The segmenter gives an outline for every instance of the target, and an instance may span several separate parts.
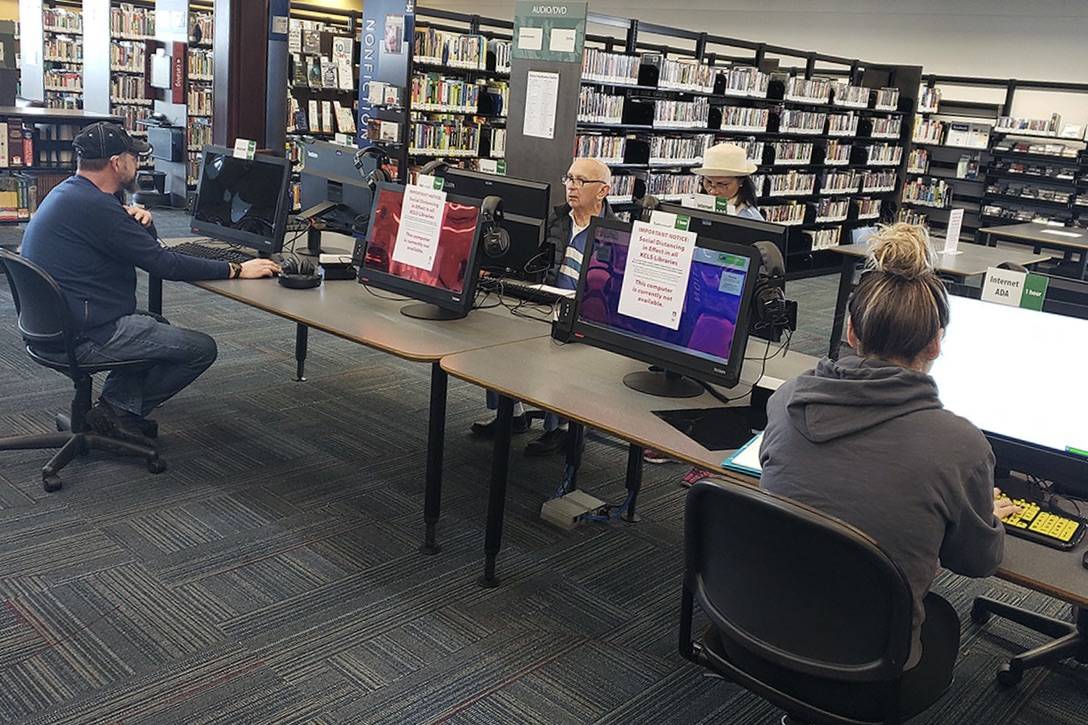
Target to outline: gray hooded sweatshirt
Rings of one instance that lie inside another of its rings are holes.
[[[857,527],[872,537],[901,569],[910,583],[914,600],[912,647],[907,667],[913,667],[921,657],[920,632],[924,617],[923,602],[940,565],[963,575],[981,577],[992,575],[1003,557],[1004,527],[993,515],[994,453],[983,435],[973,424],[943,408],[932,377],[876,359],[846,357],[839,361],[821,360],[816,369],[782,385],[768,401],[766,430],[761,448],[762,488],[796,500]]]

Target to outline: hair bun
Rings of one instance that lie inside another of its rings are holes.
[[[908,280],[916,280],[932,274],[934,270],[928,232],[923,226],[900,222],[889,225],[884,225],[869,240],[869,257],[867,265],[870,269]]]

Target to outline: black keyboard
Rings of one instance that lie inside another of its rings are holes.
[[[488,289],[502,295],[516,298],[527,302],[548,305],[552,305],[565,296],[546,288],[542,288],[542,284],[507,278],[492,280],[489,284]]]
[[[207,259],[241,264],[255,258],[252,254],[233,248],[218,246],[209,246],[194,242],[187,242],[169,247],[172,251],[190,256]]]
[[[1058,549],[1067,550],[1074,548],[1083,536],[1085,529],[1085,521],[1046,507],[1038,502],[1020,498],[1016,498],[1011,500],[1021,508],[1020,513],[1009,516],[1002,520],[1007,533]],[[1010,498],[1003,493],[1002,498]]]

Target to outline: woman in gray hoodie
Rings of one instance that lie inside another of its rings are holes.
[[[1002,559],[1004,531],[999,519],[1010,513],[1009,504],[995,502],[993,451],[982,433],[968,421],[943,408],[935,382],[927,373],[940,353],[943,331],[950,322],[947,292],[933,269],[928,236],[922,227],[898,223],[880,229],[871,239],[868,265],[849,303],[848,342],[856,353],[835,361],[825,359],[812,371],[782,385],[767,404],[768,422],[761,449],[762,487],[808,505],[851,524],[871,536],[907,576],[914,598],[912,646],[905,673],[921,687],[945,687],[950,680],[958,648],[959,621],[950,605],[929,590],[940,565],[966,576],[983,577],[993,574]]]

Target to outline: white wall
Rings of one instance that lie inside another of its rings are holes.
[[[715,34],[880,62],[923,66],[926,73],[1088,83],[1088,0],[589,0],[590,11]],[[1088,94],[1052,96],[1045,94],[1018,92],[1014,115],[1041,117],[1058,110],[1070,123],[1088,124]],[[513,0],[430,0],[445,9],[477,13],[486,17],[511,18],[513,13]],[[1003,101],[1004,93],[949,89],[945,96],[965,100]]]

